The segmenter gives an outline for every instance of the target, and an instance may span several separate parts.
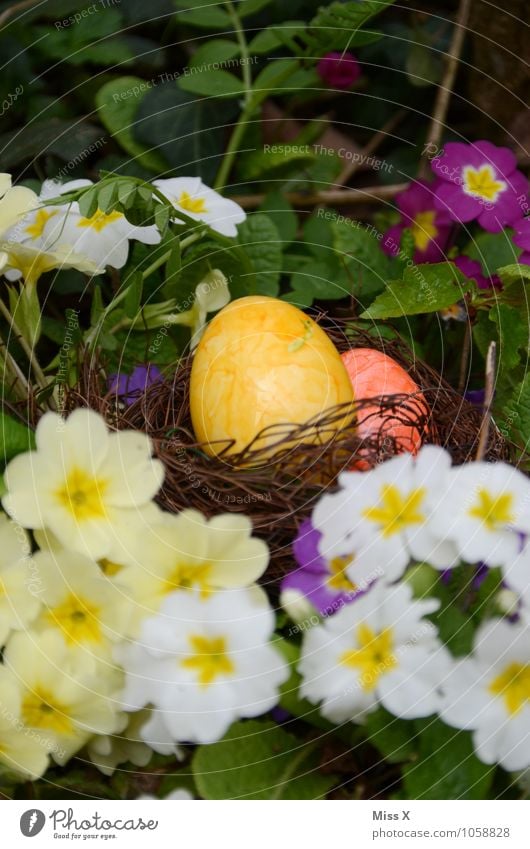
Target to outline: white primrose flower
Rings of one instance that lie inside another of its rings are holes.
[[[461,558],[469,562],[482,561],[493,567],[502,566],[509,567],[522,551],[522,535],[530,533],[530,482],[526,476],[515,468],[505,463],[475,462],[451,469],[444,486],[438,493],[430,524],[434,533],[454,540]]]
[[[0,513],[0,647],[4,645],[11,630],[22,630],[37,617],[40,608],[38,572],[30,555],[31,549],[28,536],[22,528],[8,518],[5,514]]]
[[[164,470],[161,462],[152,458],[152,443],[145,434],[135,431],[109,433],[102,417],[89,409],[77,409],[65,420],[55,413],[46,413],[39,422],[36,432],[36,450],[18,455],[7,466],[4,477],[7,492],[2,501],[5,510],[26,529],[48,529],[64,546],[97,560],[104,558],[121,563],[127,551],[134,548],[134,541],[161,512],[152,501],[162,483]]]
[[[27,779],[33,780],[38,778],[44,774],[49,765],[48,746],[48,741],[44,739],[43,744],[39,746],[35,738],[35,734],[25,727],[21,717],[22,702],[20,690],[16,682],[11,679],[4,669],[0,664],[0,766]]]
[[[471,730],[477,758],[488,764],[498,763],[510,772],[530,767],[530,629],[527,622],[509,623],[505,620],[494,620],[480,627],[475,636],[473,653],[468,657],[454,662],[449,673],[441,683],[443,694],[440,716],[444,722],[457,728]]]
[[[46,201],[63,194],[93,185],[91,180],[76,180],[62,184],[49,180],[44,182],[39,199],[40,203],[39,208],[31,212],[17,228],[17,240],[45,251],[68,253],[79,255],[90,261],[95,270],[91,273],[103,273],[107,265],[119,269],[127,262],[130,240],[135,240],[150,245],[159,244],[161,237],[155,225],[140,227],[130,224],[122,213],[117,211],[105,213],[98,209],[90,218],[82,216],[77,202],[60,205],[46,206]],[[13,274],[10,279],[17,279]]]
[[[90,740],[86,748],[86,753],[94,765],[105,775],[111,776],[120,764],[129,762],[139,767],[145,767],[151,759],[154,750],[139,738],[140,728],[145,722],[149,711],[140,711],[135,713],[123,715],[123,727],[116,729],[116,733],[112,735],[97,735]]]
[[[114,669],[102,664],[98,667],[86,662],[86,657],[66,645],[58,633],[50,631],[40,634],[29,631],[11,636],[4,653],[4,666],[0,668],[0,694],[6,686],[17,687],[20,704],[19,721],[32,740],[35,751],[47,751],[57,763],[63,764],[95,734],[110,734],[123,726],[123,719],[119,712],[116,694],[121,676]]]
[[[321,715],[329,720],[338,723],[349,721],[359,722],[380,704],[397,717],[408,719],[427,716],[436,712],[439,701],[438,682],[448,662],[446,651],[436,638],[436,627],[422,617],[438,609],[439,602],[433,598],[414,602],[411,589],[405,583],[391,587],[377,583],[366,594],[311,629],[304,635],[299,671],[302,676],[301,695],[315,704],[321,703]]]
[[[197,221],[201,221],[207,224],[214,230],[222,235],[229,237],[237,237],[237,225],[246,220],[246,213],[238,204],[231,200],[223,197],[218,193],[204,184],[199,177],[179,177],[175,178],[155,180],[153,183],[172,204],[178,212],[180,208],[187,216]]]
[[[315,508],[312,517],[312,524],[322,535],[319,544],[320,553],[328,559],[355,554],[351,567],[344,570],[351,580],[357,582],[359,574],[383,573],[381,580],[391,583],[402,575],[411,558],[426,562],[438,568],[447,568],[457,560],[458,553],[453,545],[432,532],[432,499],[444,489],[451,462],[449,454],[436,446],[424,446],[415,458],[409,454],[400,455],[367,472],[346,472],[339,476],[340,491],[322,496]]]
[[[126,683],[122,698],[123,710],[134,711],[151,703],[158,734],[162,724],[175,742],[210,743],[220,739],[232,723],[242,717],[252,717],[262,714],[276,705],[279,697],[278,687],[289,677],[289,669],[283,657],[270,642],[274,628],[274,614],[269,605],[257,604],[254,595],[246,589],[218,591],[204,599],[196,592],[176,592],[167,597],[158,615],[144,621],[139,640],[135,643],[115,647],[115,656],[125,669]],[[149,723],[141,734],[147,743],[153,735],[153,724]]]

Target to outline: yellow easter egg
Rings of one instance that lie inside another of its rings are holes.
[[[226,450],[227,442],[235,441],[229,453],[243,450],[265,427],[284,424],[302,424],[335,406],[353,401],[353,389],[346,369],[337,350],[325,332],[308,316],[290,303],[264,296],[249,296],[234,301],[220,311],[207,328],[197,348],[191,372],[190,399],[192,421],[197,440],[205,444],[207,452],[214,456]],[[259,447],[269,446],[278,441],[278,433],[259,440]],[[332,426],[336,431],[346,423],[346,414]],[[319,437],[315,434],[309,441],[316,441]]]

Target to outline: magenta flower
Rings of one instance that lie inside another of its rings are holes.
[[[357,587],[349,580],[344,571],[348,563],[348,558],[338,557],[328,560],[318,550],[321,533],[313,527],[311,520],[307,519],[303,522],[293,543],[293,554],[300,567],[285,575],[281,585],[281,591],[288,589],[296,589],[303,593],[316,610],[323,616],[330,615],[365,592],[367,587]]]
[[[436,207],[448,212],[453,220],[464,223],[477,219],[482,229],[495,233],[520,218],[522,206],[526,201],[529,186],[526,177],[516,169],[516,158],[509,148],[497,147],[486,140],[470,144],[451,142],[446,144],[442,155],[431,160],[432,170],[441,181],[436,191]]]
[[[343,52],[334,51],[325,55],[319,62],[317,66],[317,72],[323,81],[330,87],[344,90],[349,89],[361,74],[361,68],[356,58],[350,52]]]
[[[530,217],[527,217],[513,224],[515,234],[513,238],[513,241],[516,246],[523,249],[523,253],[518,258],[517,262],[521,264],[526,264],[530,265]]]
[[[503,287],[497,275],[491,277],[487,277],[483,274],[483,270],[480,262],[473,260],[466,256],[462,255],[453,259],[454,263],[458,268],[467,278],[475,280],[479,289],[485,290],[495,288],[499,289]]]
[[[130,375],[122,373],[109,375],[108,382],[110,392],[115,393],[123,403],[128,406],[134,402],[151,385],[156,382],[163,380],[160,370],[153,364],[139,365],[135,367]]]
[[[396,203],[401,213],[401,221],[386,232],[382,244],[383,250],[390,255],[398,255],[400,250],[400,243],[403,230],[407,227],[411,230],[415,246],[414,260],[418,263],[425,262],[435,262],[443,259],[453,221],[446,211],[435,208],[435,194],[437,183],[429,184],[424,181],[418,181],[410,184],[406,190],[396,196]]]

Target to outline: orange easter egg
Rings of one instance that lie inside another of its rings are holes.
[[[422,438],[418,429],[414,424],[417,416],[425,415],[429,410],[418,386],[404,369],[394,359],[379,351],[367,348],[355,348],[345,352],[341,356],[351,381],[355,396],[357,400],[397,394],[402,395],[415,395],[414,399],[406,402],[392,414],[381,410],[377,404],[362,408],[359,413],[358,428],[359,435],[363,438],[380,433],[382,440],[386,437],[395,439],[399,451],[416,454],[422,443]]]
[[[242,451],[264,428],[275,425],[303,424],[336,405],[353,402],[353,389],[347,371],[337,350],[327,335],[309,316],[287,302],[264,296],[250,296],[233,301],[218,313],[208,326],[195,352],[190,381],[190,404],[193,427],[197,438],[211,455],[218,455],[233,440],[230,452]],[[278,441],[280,435],[278,431],[259,440],[259,447],[267,447]],[[333,425],[336,432],[343,427],[347,419],[347,414]],[[309,441],[321,441],[315,431],[315,439],[310,436]]]

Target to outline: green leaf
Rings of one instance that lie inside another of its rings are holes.
[[[311,306],[314,300],[340,300],[351,294],[351,286],[346,287],[344,279],[337,272],[336,264],[331,262],[317,261],[311,258],[306,263],[301,264],[301,268],[292,275],[290,283],[292,290],[281,298],[300,307]]]
[[[240,54],[240,47],[237,42],[226,39],[208,39],[205,43],[200,46],[192,56],[189,62],[189,68],[196,68],[204,66],[208,66],[215,63],[222,63],[231,59]],[[185,76],[187,71],[184,71]]]
[[[419,735],[419,762],[405,766],[403,772],[406,797],[410,799],[487,799],[496,768],[480,762],[474,753],[470,733],[450,728],[437,719],[428,719],[414,722]]]
[[[344,50],[374,41],[380,36],[376,33],[361,32],[360,28],[379,13],[392,4],[395,0],[364,0],[360,3],[355,0],[348,2],[334,2],[328,6],[319,10],[308,26],[307,30],[300,35],[307,47],[307,55],[314,57],[321,56],[332,50]]]
[[[381,752],[389,763],[398,763],[409,759],[414,756],[416,749],[416,743],[415,739],[416,733],[413,723],[398,719],[382,708],[368,714],[364,727],[367,733],[368,740]]]
[[[283,193],[279,191],[269,193],[257,211],[266,213],[275,225],[286,247],[295,238],[298,226],[298,220],[295,212]]]
[[[498,346],[497,355],[500,373],[509,372],[521,361],[522,352],[528,352],[530,341],[530,332],[528,322],[521,320],[521,313],[517,308],[501,303],[496,303],[488,313],[488,319],[496,325]]]
[[[257,181],[269,177],[277,179],[286,178],[300,172],[317,160],[309,145],[287,144],[278,145],[264,145],[263,150],[252,151],[242,156],[239,166],[240,175],[244,179],[251,181]]]
[[[274,0],[240,0],[237,7],[237,11],[240,17],[243,19],[256,13],[272,3]]]
[[[238,241],[250,259],[256,273],[256,294],[269,295],[275,297],[278,293],[283,260],[280,235],[272,220],[266,215],[262,213],[256,213],[248,216],[238,229]]]
[[[142,272],[138,270],[134,270],[127,278],[125,282],[127,286],[127,293],[124,302],[124,311],[126,316],[132,319],[136,317],[140,309],[143,289],[143,277]]]
[[[340,259],[346,266],[351,276],[352,283],[350,291],[364,304],[383,289],[386,281],[397,274],[401,274],[401,263],[387,256],[381,249],[380,238],[381,234],[373,228],[359,221],[348,219],[341,222],[340,217],[331,224],[334,246]],[[333,213],[334,219],[338,217]]]
[[[507,228],[498,233],[481,233],[472,239],[463,251],[465,255],[476,261],[480,262],[486,276],[493,276],[500,268],[514,263],[521,252],[513,243],[512,239],[513,231]]]
[[[232,25],[231,19],[227,12],[220,6],[225,4],[214,5],[212,2],[205,5],[205,0],[177,0],[177,5],[186,7],[186,10],[177,13],[177,18],[180,24],[209,29],[229,29]],[[198,8],[190,8],[196,6]]]
[[[314,256],[328,260],[334,249],[334,232],[331,221],[315,212],[304,222],[304,240],[307,248]]]
[[[118,197],[118,186],[116,182],[111,182],[101,185],[97,195],[98,203],[98,208],[105,213],[110,213],[115,208]]]
[[[170,165],[174,176],[200,176],[208,185],[214,180],[224,148],[225,129],[238,112],[237,102],[224,98],[218,101],[199,99],[183,91],[174,84],[155,87],[142,100],[136,117],[137,121],[133,132],[139,143],[159,151]]]
[[[517,263],[498,268],[497,273],[500,278],[504,288],[505,289],[517,282],[521,281],[530,280],[530,266]]]
[[[507,401],[503,404],[500,415],[496,416],[496,423],[503,437],[511,439],[521,445],[526,451],[530,442],[530,372],[513,390]]]
[[[405,271],[402,280],[394,280],[389,282],[386,289],[360,317],[366,319],[376,319],[407,316],[434,312],[455,305],[472,287],[472,282],[463,276],[452,262],[436,263],[409,267]]]
[[[318,772],[318,763],[314,750],[314,743],[308,745],[273,722],[252,720],[234,723],[223,739],[216,743],[198,748],[191,762],[197,787],[202,798],[207,800],[220,799],[260,799],[264,800],[281,799],[316,799],[324,797],[336,782],[335,776],[323,775]]]
[[[195,74],[188,76],[183,76],[179,79],[178,84],[181,90],[194,94],[207,97],[238,97],[244,92],[244,84],[242,80],[233,74],[223,70],[212,70],[207,69],[199,71]]]
[[[441,57],[429,40],[428,42],[419,40],[412,43],[409,50],[406,61],[406,70],[408,78],[411,84],[419,88],[431,86],[439,82],[441,77],[442,67]]]
[[[273,50],[282,45],[288,40],[298,33],[305,26],[304,21],[294,20],[285,22],[270,27],[258,33],[250,42],[248,46],[249,54],[268,54]]]
[[[81,215],[86,218],[91,218],[96,212],[98,208],[98,198],[99,186],[97,185],[87,189],[79,198],[78,202]]]
[[[24,126],[0,135],[0,170],[10,171],[17,165],[27,160],[52,154],[65,162],[82,161],[91,153],[103,147],[105,139],[100,127],[79,119],[65,120],[56,118],[43,121],[30,121]]]
[[[96,95],[96,104],[101,121],[112,136],[123,149],[132,156],[142,165],[151,171],[160,172],[167,170],[167,164],[157,151],[148,150],[145,145],[138,142],[133,132],[134,125],[137,119],[136,114],[142,101],[150,90],[152,84],[132,75],[112,80],[101,87]]]
[[[5,413],[0,412],[0,463],[5,464],[18,454],[32,450],[35,448],[34,434],[28,427]]]

